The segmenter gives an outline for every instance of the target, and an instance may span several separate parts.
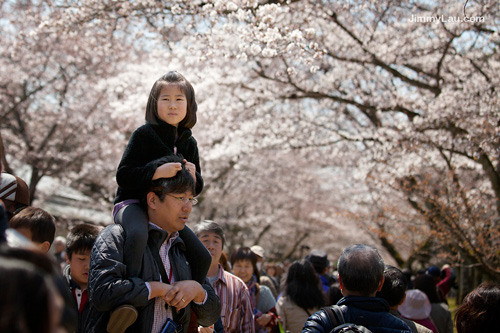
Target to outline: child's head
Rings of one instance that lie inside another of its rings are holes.
[[[78,284],[82,289],[86,288],[88,281],[88,277],[90,257],[92,247],[99,233],[100,228],[94,225],[82,223],[73,227],[68,234],[66,238],[66,248],[67,262],[71,267],[70,273],[72,280]]]
[[[196,114],[197,110],[197,106],[194,89],[188,80],[182,75],[176,71],[170,71],[155,82],[151,90],[147,104],[146,113],[146,121],[152,124],[157,124],[162,121],[178,127],[191,128],[196,124],[197,118]],[[180,107],[185,107],[185,117],[177,122],[177,118],[173,121],[176,123],[171,123],[162,118],[162,115],[158,113],[159,104],[168,102],[165,99],[161,100],[160,96],[166,94],[169,87],[170,89],[169,93],[175,93],[175,95],[168,96],[171,101],[173,96],[177,100],[177,92],[183,95],[184,101],[181,101]]]
[[[33,207],[27,207],[13,217],[9,222],[9,226],[17,231],[30,240],[43,252],[48,252],[55,236],[56,225],[55,224],[55,218],[50,214],[42,209]]]

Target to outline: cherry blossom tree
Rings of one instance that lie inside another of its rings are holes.
[[[199,121],[194,130],[199,145],[206,187],[193,218],[223,220],[231,231],[233,244],[259,242],[279,257],[296,248],[297,242],[308,242],[337,255],[342,247],[358,240],[380,244],[399,265],[438,260],[479,264],[482,272],[498,281],[500,273],[497,251],[500,238],[498,225],[500,204],[498,80],[500,15],[496,1],[377,1],[361,0],[339,1],[267,1],[263,0],[205,1],[95,1],[60,1],[46,4],[54,14],[33,33],[39,42],[51,28],[65,38],[76,32],[93,32],[85,37],[96,41],[85,46],[90,55],[104,45],[112,45],[96,63],[104,66],[100,75],[88,71],[86,77],[105,92],[109,123],[108,135],[116,135],[113,140],[95,137],[109,145],[103,152],[92,150],[107,166],[106,183],[101,190],[112,198],[112,169],[130,132],[141,123],[146,96],[153,81],[168,69],[176,68],[193,81],[199,102]],[[92,100],[84,88],[72,101]],[[123,64],[120,73],[112,72],[117,64]],[[84,118],[95,124],[94,115]],[[77,168],[72,177],[84,174]],[[129,59],[129,50],[137,50]]]

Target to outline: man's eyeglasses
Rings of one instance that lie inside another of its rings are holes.
[[[165,194],[176,199],[184,204],[184,205],[189,203],[193,206],[197,204],[198,202],[199,201],[195,198],[181,197],[173,196],[175,195]]]

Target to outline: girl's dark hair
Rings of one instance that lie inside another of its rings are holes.
[[[182,92],[186,95],[187,103],[187,110],[186,117],[179,123],[179,127],[188,128],[192,128],[196,124],[197,118],[196,114],[197,110],[197,106],[194,89],[190,82],[181,74],[176,71],[171,71],[158,79],[154,84],[150,92],[147,104],[145,118],[148,123],[156,125],[163,121],[158,116],[157,104],[160,93],[163,87],[168,84],[176,84]]]
[[[33,265],[27,262],[15,259],[2,259],[0,266],[0,283],[2,286],[2,297],[0,297],[0,312],[3,318],[0,322],[0,332],[47,332],[51,332],[50,313],[50,298],[55,289],[48,287],[51,282],[47,275]]]
[[[487,283],[483,283],[465,297],[462,304],[457,309],[455,316],[455,322],[458,333],[479,332],[495,332],[500,326],[500,288],[495,285]]]
[[[82,224],[78,224],[71,229],[67,237],[66,246],[66,253],[69,259],[71,259],[74,253],[79,254],[92,249],[94,243],[98,235],[100,230],[97,226],[84,223],[80,223]]]
[[[302,259],[292,263],[287,273],[285,293],[294,303],[304,309],[320,308],[324,306],[325,301],[319,278],[312,264],[307,259]]]
[[[230,259],[231,265],[233,268],[235,262],[240,261],[249,260],[251,263],[253,267],[253,273],[256,277],[258,282],[260,283],[260,274],[257,267],[257,257],[255,253],[248,247],[240,247],[234,252],[232,254]]]

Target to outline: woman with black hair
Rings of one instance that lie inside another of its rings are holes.
[[[230,260],[234,275],[243,280],[248,288],[255,319],[255,330],[257,333],[272,332],[277,332],[279,328],[278,323],[278,317],[275,307],[276,301],[269,288],[259,283],[259,272],[257,268],[257,255],[248,247],[240,247],[237,251],[232,254]]]
[[[325,305],[325,301],[324,296],[319,278],[310,262],[304,259],[293,262],[289,268],[287,276],[284,294],[279,299],[276,307],[282,323],[284,330],[291,333],[301,332],[306,320],[314,313]]]

